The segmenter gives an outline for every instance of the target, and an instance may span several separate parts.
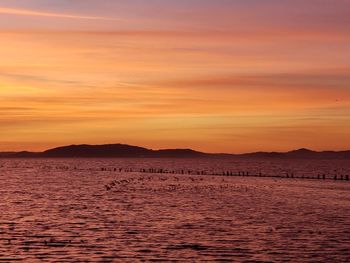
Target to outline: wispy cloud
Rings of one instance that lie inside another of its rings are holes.
[[[26,1],[0,0],[0,150],[48,148],[57,144],[125,142],[151,146],[155,148],[184,146],[209,151],[232,151],[281,150],[299,147],[344,149],[350,147],[350,67],[349,0],[285,0],[248,1],[244,0],[192,0],[164,1],[156,0],[102,1],[96,0]]]
[[[68,14],[52,12],[34,11],[36,10],[20,9],[14,8],[0,7],[0,14],[14,15],[27,16],[46,17],[57,18],[76,19],[93,20],[102,20],[117,21],[121,21],[121,19],[113,18],[109,17],[91,16],[80,15],[72,14]]]

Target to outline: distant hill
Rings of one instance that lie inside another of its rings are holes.
[[[154,150],[141,147],[122,144],[92,145],[74,145],[59,147],[36,153],[27,151],[17,152],[0,152],[0,158],[156,158],[236,158],[288,158],[311,159],[350,159],[350,151],[326,151],[320,152],[309,150],[304,148],[287,152],[260,152],[241,154],[213,154],[201,152],[190,149],[172,149]]]
[[[240,157],[253,158],[288,158],[309,159],[341,159],[350,158],[350,151],[323,151],[319,152],[310,150],[308,149],[303,148],[301,149],[295,150],[287,152],[260,152],[243,154],[239,155]]]
[[[67,158],[78,157],[105,157],[103,158],[110,157],[146,157],[150,155],[153,151],[145,148],[134,146],[127,145],[123,144],[109,144],[107,145],[75,145],[60,147],[44,151],[41,155],[45,157],[63,157]]]
[[[110,144],[108,145],[75,145],[60,147],[48,150],[40,154],[45,157],[64,157],[68,158],[75,157],[102,157],[106,158],[109,157],[113,158],[132,157],[138,158],[143,157],[197,157],[202,157],[210,154],[203,153],[189,149],[176,149],[154,150],[149,149],[136,146],[132,146],[123,144]]]
[[[156,157],[167,157],[171,158],[176,157],[185,157],[183,158],[190,157],[205,157],[209,155],[211,154],[209,154],[200,152],[192,150],[193,149],[167,149],[165,150],[161,150],[155,151],[154,150],[152,154]]]

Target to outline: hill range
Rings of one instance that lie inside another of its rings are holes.
[[[122,144],[90,145],[84,144],[82,145],[74,145],[59,147],[40,152],[31,152],[27,151],[15,152],[0,152],[0,158],[291,158],[314,159],[350,159],[350,151],[325,151],[319,152],[306,149],[300,149],[287,152],[259,152],[240,154],[212,153],[206,153],[197,151],[190,149],[172,149],[154,150],[141,147]]]

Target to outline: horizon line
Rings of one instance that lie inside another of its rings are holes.
[[[295,151],[301,151],[301,150],[314,152],[318,153],[327,152],[343,152],[350,151],[350,149],[346,150],[328,150],[330,149],[324,150],[315,150],[305,147],[298,148],[294,148],[289,150],[280,151],[272,150],[260,150],[245,152],[236,153],[232,152],[208,152],[190,148],[186,147],[167,148],[163,148],[155,149],[142,146],[134,145],[126,143],[114,143],[96,144],[92,144],[83,143],[79,144],[73,144],[57,146],[38,151],[24,150],[0,150],[0,153],[19,153],[23,152],[34,153],[43,153],[50,150],[59,148],[63,148],[73,146],[95,146],[118,145],[122,145],[134,147],[138,147],[153,151],[172,150],[190,150],[205,154],[232,155],[239,155],[259,153],[287,153]]]

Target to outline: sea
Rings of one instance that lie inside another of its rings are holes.
[[[131,159],[0,159],[0,262],[242,262],[350,262],[350,181],[346,179],[350,174],[350,160],[338,160],[260,159],[180,159],[135,158]]]

